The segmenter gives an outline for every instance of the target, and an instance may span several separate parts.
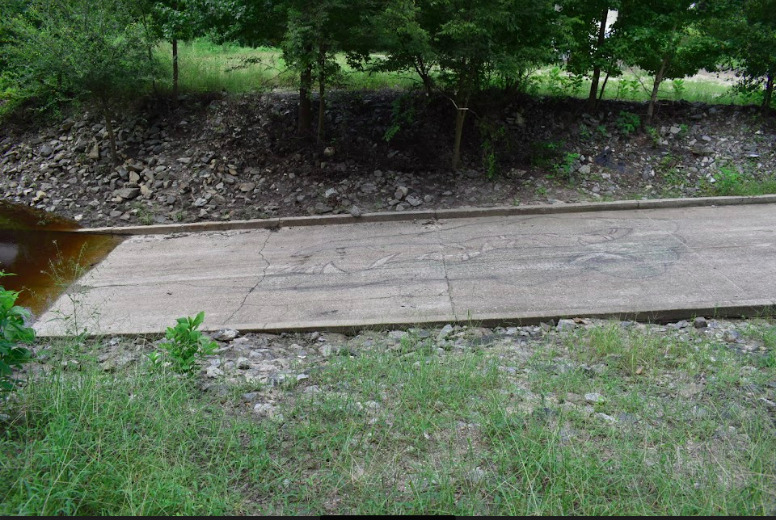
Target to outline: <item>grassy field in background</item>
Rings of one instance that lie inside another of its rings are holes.
[[[723,340],[694,330],[607,322],[565,333],[549,330],[530,340],[520,334],[485,336],[475,327],[461,327],[441,341],[439,329],[397,337],[367,330],[348,340],[348,347],[324,362],[305,369],[310,378],[273,387],[215,386],[217,392],[200,390],[201,376],[181,376],[152,370],[142,361],[111,374],[98,365],[101,343],[64,342],[39,351],[46,358],[37,378],[1,406],[0,514],[172,515],[177,514],[409,514],[508,515],[548,514],[619,515],[773,515],[776,511],[776,429],[772,387],[776,384],[776,321],[756,320],[736,325],[741,337],[758,348],[751,352],[738,351]],[[276,413],[266,418],[238,411],[245,391],[264,392],[280,402]]]
[[[278,49],[241,47],[234,44],[216,45],[204,38],[179,45],[180,81],[182,91],[197,92],[221,92],[242,93],[278,88],[294,88],[298,79],[286,66]],[[664,82],[659,95],[660,99],[723,104],[759,104],[760,97],[732,91],[732,79],[718,79],[707,73],[696,77]],[[402,89],[420,85],[418,78],[412,73],[370,73],[352,69],[341,56],[338,60],[342,72],[333,82],[335,87],[355,90]],[[533,76],[527,91],[539,95],[553,95],[586,98],[590,83],[586,79],[574,85],[561,69],[555,67],[538,70]],[[603,99],[613,100],[646,101],[650,96],[652,78],[640,72],[629,70],[620,78],[610,78]],[[170,44],[162,44],[156,50],[156,56],[164,66],[166,77],[171,77],[172,64]]]

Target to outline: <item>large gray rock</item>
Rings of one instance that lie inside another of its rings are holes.
[[[131,200],[138,197],[140,194],[140,187],[131,187],[129,188],[123,188],[115,191],[114,194],[119,197],[125,200]]]

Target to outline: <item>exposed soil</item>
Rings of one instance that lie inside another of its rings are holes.
[[[386,92],[332,92],[327,105],[325,143],[296,136],[296,95],[289,93],[186,97],[175,110],[161,99],[122,109],[114,120],[122,164],[112,166],[104,123],[96,112],[83,111],[45,128],[6,123],[0,139],[0,196],[7,201],[25,204],[74,219],[89,227],[259,218],[315,214],[565,202],[706,195],[714,193],[721,169],[755,179],[771,178],[776,170],[776,117],[762,115],[758,108],[663,102],[649,128],[640,128],[638,117],[646,112],[644,103],[606,102],[590,114],[581,100],[488,96],[473,107],[466,121],[463,149],[464,167],[457,171],[450,169],[455,112],[448,99]]]

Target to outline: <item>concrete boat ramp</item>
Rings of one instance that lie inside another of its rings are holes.
[[[91,334],[160,334],[180,316],[206,312],[205,330],[232,328],[244,331],[341,330],[371,326],[401,326],[450,322],[497,323],[525,323],[561,317],[602,316],[656,320],[707,315],[751,315],[776,306],[776,199],[760,199],[743,204],[717,205],[705,202],[653,204],[653,209],[641,209],[637,201],[616,205],[433,212],[397,216],[287,221],[274,228],[209,230],[208,225],[147,229],[148,234],[130,236],[55,302],[33,325],[40,336],[63,335],[69,322],[60,318],[76,314]]]

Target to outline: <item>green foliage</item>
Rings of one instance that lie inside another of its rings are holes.
[[[740,76],[739,91],[751,93],[764,93],[761,99],[762,107],[768,109],[774,101],[773,91],[776,78],[776,0],[745,0],[732,3],[736,8],[730,16],[718,18],[712,28],[718,36],[726,45],[728,65],[738,70]]]
[[[636,114],[625,111],[621,111],[616,121],[616,125],[619,130],[624,136],[628,136],[640,128],[641,124],[641,118]]]
[[[770,174],[758,176],[746,171],[742,172],[731,165],[722,165],[714,175],[714,182],[706,182],[701,186],[706,194],[714,196],[752,196],[770,194],[776,193],[776,175]]]
[[[536,142],[531,144],[530,159],[532,167],[533,166],[541,168],[552,168],[558,161],[562,154],[563,143],[552,141],[546,142]]]
[[[575,167],[580,157],[579,153],[566,152],[564,156],[562,162],[556,165],[555,170],[564,180],[569,181],[572,179],[572,175]]]
[[[498,122],[484,119],[478,122],[478,128],[482,137],[482,161],[486,171],[487,178],[492,179],[498,176],[501,171],[499,161],[499,150],[509,146],[509,142],[507,138],[507,131],[506,127]]]
[[[686,90],[685,84],[684,80],[680,78],[672,79],[672,86],[675,99],[681,99]]]
[[[627,78],[622,78],[617,82],[616,99],[638,99],[642,89],[639,80],[634,78],[629,79]]]
[[[391,142],[396,135],[400,132],[402,128],[406,128],[415,122],[416,112],[413,95],[403,95],[396,98],[392,103],[391,123],[384,133],[383,139],[387,142]]]
[[[19,344],[31,344],[35,337],[34,330],[26,325],[26,321],[29,317],[29,311],[15,305],[19,292],[6,290],[3,286],[0,286],[0,393],[15,390],[17,381],[12,378],[14,368],[19,368],[30,359],[30,351]],[[0,270],[0,277],[9,275]]]
[[[135,367],[126,372],[110,373],[103,371],[88,355],[72,353],[70,359],[78,359],[81,370],[70,372],[53,364],[45,377],[30,381],[4,410],[12,419],[2,425],[0,469],[0,515],[87,516],[194,516],[239,514],[244,498],[240,494],[246,476],[254,472],[267,476],[269,458],[264,445],[265,433],[258,423],[237,418],[207,401],[207,396],[187,379],[164,373],[150,374]],[[54,344],[52,350],[84,351],[66,342]]]
[[[194,318],[188,317],[178,318],[175,327],[168,327],[166,333],[166,341],[160,344],[166,355],[164,356],[158,352],[151,355],[151,361],[157,364],[164,362],[166,357],[172,364],[173,370],[180,373],[190,373],[195,369],[196,363],[206,356],[213,354],[217,347],[217,343],[197,330],[204,320],[205,312],[201,312]]]
[[[10,22],[14,35],[8,48],[9,72],[6,76],[28,94],[67,99],[85,96],[107,101],[124,94],[136,95],[153,75],[153,65],[148,58],[148,43],[144,29],[134,19],[127,3],[122,0],[107,0],[103,2],[92,2],[88,0],[33,0],[26,14],[17,16]]]
[[[645,129],[646,133],[652,141],[652,145],[656,148],[660,146],[661,140],[658,130],[654,127],[648,125]]]
[[[545,81],[550,95],[558,97],[565,95],[574,96],[581,90],[584,78],[582,75],[576,75],[569,73],[563,74],[561,67],[552,67]]]

